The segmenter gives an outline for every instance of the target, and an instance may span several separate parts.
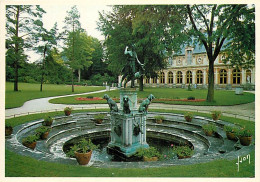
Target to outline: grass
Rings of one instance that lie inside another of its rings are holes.
[[[219,90],[215,90],[215,102],[211,103],[205,101],[201,102],[196,102],[174,101],[165,101],[153,100],[154,103],[157,102],[168,104],[173,104],[196,105],[216,105],[216,106],[220,105],[225,106],[243,104],[253,102],[255,101],[255,94],[243,92],[245,93],[242,95],[235,95],[234,91]],[[144,88],[146,89],[142,92],[138,91],[138,98],[145,98],[150,94],[152,93],[157,99],[186,99],[191,96],[195,97],[197,99],[206,99],[207,94],[207,90],[197,90],[189,91],[186,89],[159,88]],[[74,96],[54,99],[50,100],[51,103],[60,104],[95,104],[106,103],[106,100],[81,101],[76,100],[76,98],[81,97],[88,97],[85,95],[81,95],[83,96]],[[107,92],[102,93],[94,94],[91,96],[98,97],[103,97],[104,94],[108,94],[111,98],[119,98],[119,90],[116,90]]]
[[[5,149],[5,176],[8,177],[75,177],[255,177],[255,153],[253,150],[250,154],[251,159],[250,164],[246,162],[240,164],[240,170],[238,173],[236,164],[237,160],[226,160],[222,159],[200,164],[176,166],[156,168],[135,169],[105,168],[84,167],[39,161],[30,157],[22,156]],[[45,114],[38,114],[23,116],[17,118],[7,119],[6,122],[10,123],[14,126],[33,120],[44,118]],[[226,121],[244,126],[254,131],[255,127],[255,122],[223,116],[220,118]],[[182,114],[187,113],[184,111],[177,111],[161,110],[150,110],[148,111],[163,112],[170,112]],[[62,112],[53,112],[47,114],[51,116],[60,115],[65,114]],[[193,113],[195,115],[211,117],[211,114],[199,113]],[[98,111],[108,111],[103,109],[97,110],[90,110],[72,111],[75,112]]]
[[[13,83],[9,82],[6,82],[6,100],[5,107],[6,109],[18,107],[22,106],[26,101],[38,98],[41,98],[53,96],[59,96],[61,95],[72,94],[71,90],[71,86],[65,85],[44,84],[43,86],[43,90],[44,91],[40,92],[40,84],[24,83],[19,83],[19,90],[21,91],[15,92],[13,90]],[[79,86],[75,86],[74,89],[76,90],[72,93],[74,94],[78,93],[82,93],[100,90],[104,89],[104,87],[93,87]]]

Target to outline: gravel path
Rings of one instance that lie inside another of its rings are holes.
[[[108,108],[108,104],[89,104],[75,105],[55,104],[49,103],[49,100],[56,98],[67,97],[69,96],[82,95],[106,92],[106,90],[100,90],[102,91],[97,91],[85,93],[76,94],[43,98],[36,99],[25,102],[23,106],[18,108],[8,109],[5,110],[5,118],[11,118],[15,116],[25,115],[39,112],[43,111],[63,110],[66,106],[72,107],[75,109],[89,109],[104,108]],[[223,112],[225,116],[230,116],[254,121],[255,117],[255,102],[251,103],[231,106],[203,106],[181,105],[175,105],[155,103],[152,103],[149,108],[156,109],[183,110],[201,112],[207,113],[213,110],[219,110]],[[110,89],[113,90],[115,89]]]

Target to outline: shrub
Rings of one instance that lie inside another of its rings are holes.
[[[159,116],[154,116],[154,119],[157,120],[164,120],[166,118],[164,116],[158,115]]]
[[[43,123],[44,126],[51,126],[53,121],[53,118],[49,116],[45,116]]]
[[[238,136],[241,137],[251,137],[253,134],[251,130],[244,128],[243,128],[239,131],[238,132]]]
[[[195,97],[191,96],[190,96],[186,99],[189,100],[195,100]]]
[[[183,157],[191,157],[193,155],[194,151],[188,146],[175,146],[174,148],[173,146],[173,151],[177,156],[182,158]]]
[[[30,135],[25,138],[23,138],[22,143],[25,144],[29,144],[35,142],[39,139],[39,137],[35,135]]]
[[[94,98],[92,97],[94,96],[90,95],[88,96],[87,97],[87,98],[92,99]]]
[[[225,125],[224,127],[224,131],[234,133],[238,133],[239,128],[237,126],[233,126]]]
[[[80,143],[78,143],[71,147],[71,148],[67,154],[66,155],[70,157],[75,157],[75,152],[84,153],[86,153],[92,150],[94,150],[98,148],[99,147],[91,142],[93,141],[89,140],[91,139],[87,140],[84,138],[83,138],[78,142]]]
[[[206,124],[202,126],[203,130],[209,132],[216,132],[217,129],[215,124]]]
[[[157,149],[153,147],[148,147],[150,148],[140,148],[138,149],[136,154],[134,155],[140,158],[145,157],[149,158],[156,157],[161,158],[161,155]]]
[[[97,114],[99,115],[94,115],[94,119],[97,120],[103,120],[105,116],[104,114]]]
[[[36,135],[40,137],[41,135],[45,133],[50,131],[50,128],[45,126],[40,126],[42,127],[37,128],[35,132],[36,132]]]
[[[221,111],[211,111],[213,121],[214,120],[218,120],[219,119],[221,115]]]

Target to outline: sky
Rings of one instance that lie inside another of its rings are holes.
[[[80,14],[80,22],[83,29],[85,29],[90,36],[97,38],[100,40],[104,40],[104,36],[102,36],[100,32],[96,29],[97,27],[97,22],[99,18],[99,11],[102,12],[103,10],[108,11],[112,8],[111,7],[104,5],[100,5],[88,4],[84,3],[84,4],[77,5],[77,8]],[[69,11],[73,5],[52,5],[48,4],[50,5],[41,5],[41,6],[46,12],[43,16],[43,20],[44,26],[45,28],[50,29],[52,28],[55,22],[57,21],[59,30],[61,30],[64,25],[64,20],[67,15],[67,11]]]
[[[97,22],[99,19],[99,12],[103,12],[104,11],[106,12],[111,10],[111,6],[90,4],[83,3],[85,4],[76,5],[78,10],[80,14],[80,19],[81,27],[85,30],[86,30],[87,34],[100,40],[104,40],[104,37],[101,32],[97,30]],[[63,31],[65,17],[67,16],[67,11],[70,11],[73,5],[66,5],[68,4],[60,5],[62,4],[57,5],[45,4],[46,5],[41,5],[41,9],[42,8],[47,12],[43,15],[42,19],[44,27],[49,30],[54,26],[55,22],[57,22],[59,32]],[[34,62],[38,60],[41,60],[42,55],[36,54],[36,53],[32,51],[28,51],[29,57],[29,62]]]

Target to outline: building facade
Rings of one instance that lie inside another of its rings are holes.
[[[195,48],[188,46],[186,46],[179,55],[175,55],[168,59],[168,65],[167,69],[165,69],[158,73],[157,77],[153,78],[146,78],[143,80],[145,86],[149,86],[153,87],[157,86],[172,87],[180,87],[184,88],[190,85],[194,88],[207,88],[208,84],[208,67],[209,63],[205,49],[202,47],[196,46]],[[240,68],[236,68],[227,65],[222,62],[225,57],[225,53],[221,52],[215,61],[214,66],[214,80],[215,88],[224,88],[229,89],[243,85],[250,84],[254,86],[255,82],[255,68],[246,69]]]

